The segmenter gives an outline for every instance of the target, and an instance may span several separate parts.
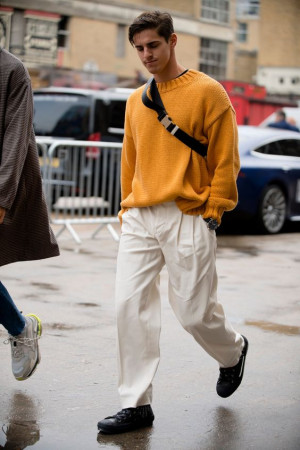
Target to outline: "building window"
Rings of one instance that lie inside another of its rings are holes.
[[[58,25],[58,47],[67,49],[69,46],[69,37],[68,24],[69,18],[65,16],[63,16]]]
[[[239,22],[237,26],[237,41],[240,42],[245,42],[247,41],[248,27],[247,23],[243,23]]]
[[[291,83],[294,84],[298,84],[300,81],[300,77],[294,77],[296,78],[291,78]]]
[[[229,23],[230,15],[230,4],[229,0],[202,0],[201,15],[202,18],[207,20],[216,22],[221,23]]]
[[[212,77],[216,79],[226,79],[227,52],[227,43],[222,41],[214,40],[205,38],[201,38],[201,42],[200,65],[199,69],[203,72]]]
[[[237,0],[236,7],[236,9],[237,17],[244,16],[259,16],[260,2],[260,0]]]
[[[125,53],[126,33],[126,26],[122,24],[118,24],[117,26],[117,30],[116,49],[116,57],[119,58],[123,58],[125,57]]]

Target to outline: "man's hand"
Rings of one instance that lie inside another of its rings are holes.
[[[6,210],[4,208],[0,207],[0,224],[2,224],[4,220],[6,212]]]

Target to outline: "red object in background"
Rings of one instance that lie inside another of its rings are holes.
[[[86,150],[86,157],[88,158],[97,159],[99,156],[101,152],[100,148],[98,147],[87,147]],[[101,139],[101,134],[100,132],[96,132],[94,133],[89,135],[88,140],[89,141],[100,141]]]
[[[239,125],[258,125],[267,117],[275,111],[283,107],[288,106],[293,107],[297,106],[297,103],[273,98],[267,96],[266,88],[263,86],[243,82],[228,80],[220,81],[228,94],[236,113],[237,123]]]
[[[266,98],[267,94],[266,88],[263,86],[248,83],[228,80],[224,81],[221,81],[221,83],[229,95],[242,95],[249,98],[256,99],[262,99]]]

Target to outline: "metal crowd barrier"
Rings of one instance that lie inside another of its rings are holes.
[[[121,143],[80,141],[68,140],[56,140],[36,137],[39,152],[44,190],[48,209],[52,224],[61,225],[61,227],[56,235],[58,237],[66,228],[78,244],[82,242],[74,228],[75,224],[99,224],[92,237],[96,236],[105,225],[115,241],[119,241],[119,235],[111,224],[120,222],[117,216],[120,207],[120,177]]]

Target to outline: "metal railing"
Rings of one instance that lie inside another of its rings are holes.
[[[114,239],[119,241],[119,235],[111,224],[120,222],[117,216],[120,206],[120,175],[121,143],[80,141],[68,140],[57,140],[37,137],[36,139],[39,151],[44,190],[48,209],[52,224],[62,225],[56,234],[57,238],[66,228],[70,232],[76,243],[82,243],[74,228],[75,224],[99,224],[92,237],[96,236],[105,225]]]

